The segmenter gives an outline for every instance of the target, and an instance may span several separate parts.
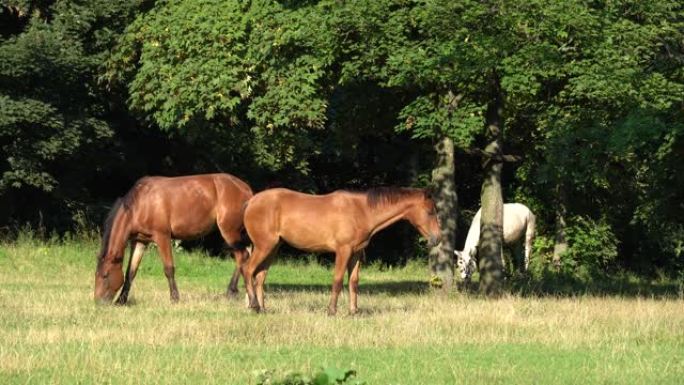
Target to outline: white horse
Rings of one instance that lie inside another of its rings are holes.
[[[524,268],[526,272],[528,270],[530,253],[535,231],[535,217],[528,207],[519,203],[508,203],[503,205],[503,227],[504,245],[509,246],[513,246],[515,251],[519,252],[524,241]],[[461,274],[462,279],[469,279],[476,266],[477,248],[479,243],[481,218],[481,209],[479,209],[472,221],[465,243],[463,251],[454,251],[457,257],[457,261]],[[505,267],[504,256],[502,251],[501,258]]]

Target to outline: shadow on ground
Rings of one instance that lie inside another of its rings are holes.
[[[365,294],[389,294],[391,295],[427,293],[430,289],[426,281],[403,281],[401,282],[379,282],[365,283],[361,282],[358,289]],[[266,282],[265,286],[267,291],[297,292],[322,292],[329,293],[331,290],[331,284],[300,284],[270,283]],[[346,284],[344,290],[348,289]]]
[[[684,299],[684,282],[656,280],[624,274],[598,274],[581,277],[571,274],[549,270],[534,274],[518,274],[507,278],[505,292],[526,297],[543,297],[547,296],[560,297],[568,297],[588,295],[601,296],[609,296],[668,299]],[[459,281],[458,290],[463,292],[478,293],[478,282],[472,282],[468,284]]]
[[[549,270],[532,275],[517,275],[507,278],[504,292],[525,297],[570,297],[587,295],[644,298],[673,299],[684,299],[684,282],[658,280],[618,274],[612,275],[608,274],[582,277]],[[360,291],[366,294],[373,294],[380,293],[394,295],[427,293],[433,290],[429,285],[427,281],[404,281],[360,283]],[[267,291],[274,290],[288,292],[330,292],[331,284],[301,284],[267,283]],[[478,282],[472,282],[467,284],[458,281],[455,290],[463,293],[478,294]]]

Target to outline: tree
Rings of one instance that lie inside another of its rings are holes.
[[[586,217],[598,223],[610,217],[608,230],[629,243],[629,239],[643,239],[643,218],[633,214],[648,206],[665,204],[674,214],[679,212],[670,199],[678,195],[667,188],[643,200],[643,178],[653,170],[665,170],[655,158],[670,159],[681,138],[681,125],[676,122],[682,102],[682,79],[681,74],[683,9],[680,3],[665,1],[642,3],[622,1],[587,5],[579,3],[572,5],[571,12],[563,12],[567,21],[554,20],[547,11],[530,26],[531,37],[538,40],[540,32],[557,30],[559,25],[567,27],[556,33],[560,39],[558,64],[553,67],[553,77],[541,85],[536,102],[520,106],[526,116],[536,116],[530,123],[537,127],[533,135],[520,135],[523,140],[533,144],[539,156],[529,158],[519,174],[526,185],[536,189],[538,197],[553,191],[552,205],[544,207],[555,215],[557,244],[562,251],[566,223],[570,225],[586,223]],[[631,245],[621,244],[625,257],[633,250],[643,249],[633,255],[643,257],[649,254],[643,247],[651,242],[640,242]],[[651,219],[663,223],[676,234],[681,230],[666,216],[650,215]],[[648,190],[654,192],[651,187],[669,185],[651,181]],[[669,238],[674,246],[679,235]],[[544,27],[546,20],[555,23]],[[660,235],[646,238],[662,239]],[[560,251],[555,254],[556,260],[561,256]]]
[[[96,166],[106,163],[101,158],[112,141],[113,129],[107,117],[108,103],[97,83],[97,72],[109,47],[115,42],[117,30],[121,30],[135,8],[135,1],[113,3],[108,1],[77,2],[16,1],[2,7],[3,38],[0,42],[0,147],[5,155],[0,162],[0,194],[10,211],[9,215],[29,216],[52,205],[60,206],[72,216],[76,214],[87,193],[81,186],[83,180],[97,172]],[[19,212],[26,198],[38,201],[30,214]],[[56,220],[51,226],[59,224]]]
[[[430,167],[441,192],[437,196],[446,243],[432,255],[434,270],[441,264],[447,287],[450,279],[456,204],[452,154],[475,154],[481,159],[483,217],[480,256],[483,292],[495,294],[501,289],[502,268],[500,261],[503,196],[513,195],[536,208],[543,225],[556,222],[560,246],[567,223],[569,248],[578,229],[589,227],[609,232],[604,239],[626,239],[627,232],[648,231],[652,240],[658,232],[668,232],[667,241],[650,243],[654,249],[668,246],[673,254],[681,250],[681,228],[669,214],[681,195],[678,182],[669,181],[670,170],[680,170],[675,158],[682,145],[680,125],[676,123],[681,114],[681,5],[663,0],[644,4],[635,2],[531,1],[524,4],[506,1],[404,1],[224,2],[205,0],[161,2],[130,25],[107,66],[109,85],[123,84],[129,93],[131,109],[172,136],[187,138],[194,145],[212,143],[211,155],[230,153],[255,161],[252,171],[265,169],[310,190],[374,184],[404,178],[425,186]],[[406,174],[381,164],[372,145],[360,141],[407,146]],[[620,170],[657,184],[657,188],[633,186]],[[514,170],[503,163],[513,159],[504,148],[525,156]],[[330,176],[336,164],[350,165],[349,169]],[[511,186],[501,182],[507,173],[515,176]],[[624,215],[637,206],[640,215]],[[660,227],[653,214],[669,225]],[[615,190],[628,192],[615,200]],[[420,153],[432,145],[430,157]]]

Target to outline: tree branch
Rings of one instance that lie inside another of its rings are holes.
[[[508,162],[518,162],[522,160],[522,156],[517,155],[501,154],[488,152],[483,150],[479,148],[474,148],[472,149],[464,149],[463,152],[469,155],[473,155],[478,156],[485,158],[489,161]]]

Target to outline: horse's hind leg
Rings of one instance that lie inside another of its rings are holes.
[[[262,263],[256,275],[255,292],[258,303],[261,309],[261,311],[265,311],[264,288],[264,284],[267,276],[268,270],[270,266],[273,259],[273,256],[276,252],[275,248],[266,259]]]
[[[240,275],[242,275],[242,266],[248,257],[248,252],[244,249],[236,249],[232,250],[235,261],[235,268],[232,276],[227,288],[226,295],[231,297],[236,295],[238,292],[238,286]]]
[[[175,280],[175,268],[171,248],[171,240],[169,236],[165,235],[158,235],[153,239],[158,246],[164,267],[164,272],[168,281],[170,292],[171,302],[178,302],[179,298],[179,295]]]
[[[235,268],[227,289],[226,296],[234,296],[238,291],[238,286],[239,278],[242,272],[242,266],[248,255],[242,236],[240,229],[242,225],[238,226],[227,221],[225,219],[219,218],[218,223],[219,230],[225,242],[226,242],[232,253],[235,261]]]
[[[242,266],[245,285],[248,297],[248,307],[258,313],[263,305],[263,284],[266,277],[266,271],[270,262],[270,258],[278,244],[277,236],[276,239],[254,240],[254,248],[247,262]],[[255,277],[258,273],[259,277]]]
[[[516,274],[524,272],[523,267],[524,267],[523,262],[524,264],[523,257],[524,259],[523,252],[523,246],[522,242],[517,242],[511,247],[512,255],[512,270],[514,274]]]
[[[525,237],[524,244],[524,266],[526,272],[529,268],[530,256],[533,242],[535,237],[536,217],[530,212],[528,219]]]
[[[146,248],[146,244],[142,242],[137,241],[133,241],[131,247],[131,253],[124,283],[122,290],[116,303],[120,305],[123,305],[127,303],[130,288],[135,277],[141,260],[143,255]]]

